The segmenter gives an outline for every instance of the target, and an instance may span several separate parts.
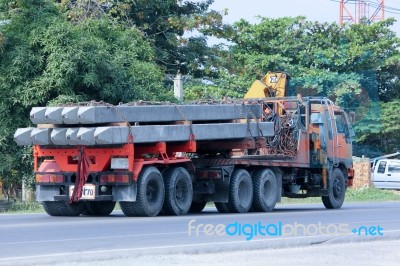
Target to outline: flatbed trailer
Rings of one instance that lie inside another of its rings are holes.
[[[48,214],[53,216],[98,215],[109,215],[118,201],[124,214],[128,216],[155,216],[161,213],[169,215],[181,215],[190,212],[201,212],[208,202],[213,202],[220,213],[241,213],[251,211],[267,212],[272,210],[282,197],[298,198],[321,197],[326,209],[337,209],[343,205],[346,188],[352,185],[352,129],[346,113],[325,97],[285,97],[253,98],[226,103],[186,106],[163,105],[135,106],[121,106],[99,105],[33,108],[31,114],[31,121],[37,124],[36,128],[18,129],[14,137],[19,145],[34,145],[34,170],[36,177],[36,196]],[[225,116],[219,112],[223,109],[230,115]],[[174,116],[164,112],[176,112]],[[207,115],[200,113],[207,109]],[[152,121],[146,121],[150,114]]]

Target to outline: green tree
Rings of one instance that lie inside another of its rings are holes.
[[[251,24],[244,20],[234,23],[232,31],[227,31],[225,38],[234,43],[230,48],[230,57],[227,61],[225,66],[229,73],[234,74],[240,86],[247,88],[254,79],[262,77],[267,71],[274,70],[286,71],[291,74],[294,87],[313,89],[315,94],[336,98],[340,98],[347,93],[354,94],[360,93],[360,83],[369,78],[369,73],[365,76],[362,72],[376,69],[384,65],[386,61],[398,54],[399,41],[389,27],[394,21],[390,19],[386,21],[368,25],[354,25],[343,29],[334,23],[323,23],[306,21],[304,17],[274,19],[262,18],[259,24]]]
[[[399,151],[400,149],[400,99],[398,97],[392,101],[388,102],[381,102],[382,114],[382,121],[383,129],[382,131],[383,135],[377,137],[382,141],[382,146],[385,147],[385,152],[389,153],[395,151]]]
[[[12,137],[17,127],[29,127],[29,113],[32,106],[43,106],[47,104],[95,100],[108,102],[114,104],[136,100],[161,100],[172,99],[172,95],[163,88],[164,75],[162,69],[154,62],[155,54],[153,47],[138,29],[120,27],[107,18],[101,17],[91,18],[79,23],[72,23],[62,14],[53,1],[3,0],[0,3],[0,20],[5,21],[0,27],[0,166],[0,177],[10,179],[30,176],[32,171],[31,164],[25,158],[30,154],[29,150],[16,147]]]
[[[395,152],[400,150],[400,99],[397,98],[389,102],[380,102],[376,103],[372,102],[370,106],[361,108],[356,117],[355,129],[356,133],[356,141],[355,150],[357,154],[373,157]]]
[[[207,46],[206,37],[200,34],[198,37],[186,37],[185,33],[193,31],[208,33],[223,28],[222,18],[222,14],[213,10],[208,10],[213,0],[197,1],[153,0],[152,1],[146,0],[130,1],[126,0],[113,1],[99,0],[62,0],[61,4],[69,19],[76,23],[81,23],[88,19],[102,17],[105,13],[109,19],[116,25],[127,28],[135,27],[144,33],[145,38],[151,42],[155,48],[155,58],[158,64],[164,68],[166,74],[175,74],[179,72],[183,74],[188,74],[199,77],[208,74],[209,70],[206,62],[211,58],[206,56],[212,54],[212,50]]]
[[[379,99],[385,102],[390,101],[394,99],[400,99],[400,55],[395,55],[386,60],[385,63],[377,68],[377,78],[379,93]]]

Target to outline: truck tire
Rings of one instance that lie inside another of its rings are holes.
[[[190,205],[189,213],[198,213],[202,212],[205,207],[207,203],[208,202],[203,201],[201,202],[192,202],[191,207]]]
[[[164,181],[165,183],[165,196],[164,205],[162,210],[164,214],[169,215],[180,215],[187,214],[189,211],[192,203],[193,195],[193,188],[192,181],[190,175],[186,169],[182,167],[175,167],[165,171]]]
[[[322,196],[322,201],[324,205],[327,209],[338,209],[342,206],[344,201],[345,195],[346,186],[343,172],[338,168],[334,168],[332,172],[332,176],[329,178],[329,182],[328,195],[326,196]]]
[[[84,203],[86,207],[82,214],[86,215],[101,216],[107,216],[113,211],[116,204],[116,202],[112,201],[88,201]]]
[[[256,212],[271,212],[275,207],[278,197],[278,187],[276,178],[274,172],[270,169],[264,169],[256,171],[253,175],[253,197],[252,210]]]
[[[249,211],[251,207],[252,203],[253,195],[253,187],[252,180],[248,171],[242,169],[238,169],[233,172],[232,177],[230,182],[229,193],[229,199],[228,204],[230,212],[239,213],[245,213]]]
[[[84,211],[85,207],[84,202],[79,202],[71,203],[71,204],[66,201],[43,201],[42,205],[47,214],[48,214],[52,216],[78,216]]]
[[[138,178],[137,188],[138,187],[137,193],[137,197],[135,202],[120,202],[121,209],[126,216],[146,216],[150,217],[155,216],[159,214],[161,210],[163,205],[165,192],[164,183],[160,172],[157,168],[153,167],[147,167],[142,170]]]
[[[233,211],[231,210],[230,209],[228,203],[216,202],[214,202],[215,206],[219,213],[230,213]]]

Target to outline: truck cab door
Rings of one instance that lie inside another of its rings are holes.
[[[335,111],[334,114],[336,123],[337,135],[338,148],[339,150],[337,153],[339,158],[342,159],[347,159],[352,158],[352,142],[351,138],[352,132],[349,120],[345,114],[344,112]]]
[[[374,170],[373,177],[373,182],[376,188],[386,188],[387,186],[386,182],[387,180],[386,167],[387,169],[387,162],[386,160],[382,160],[378,162],[378,165],[376,165]]]

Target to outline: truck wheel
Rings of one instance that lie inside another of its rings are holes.
[[[231,210],[230,209],[228,203],[216,202],[214,202],[215,206],[219,213],[229,213],[233,211]]]
[[[256,171],[253,176],[253,187],[254,185],[253,197],[252,210],[258,212],[268,212],[273,211],[277,201],[278,197],[278,187],[275,175],[271,169],[261,169],[263,170]]]
[[[158,215],[162,208],[165,194],[164,183],[160,172],[157,168],[153,167],[144,168],[139,176],[137,186],[138,186],[137,197],[135,202],[120,202],[121,209],[126,216],[154,216]]]
[[[344,201],[345,195],[346,186],[343,173],[340,169],[336,168],[332,171],[332,175],[330,179],[329,180],[328,196],[322,196],[322,201],[324,205],[327,209],[338,209],[342,206]]]
[[[191,177],[186,169],[182,167],[175,167],[165,171],[165,197],[163,209],[163,213],[167,215],[180,215],[188,213],[192,203],[193,195],[193,189]]]
[[[245,213],[249,211],[252,204],[253,194],[253,187],[252,180],[248,171],[243,169],[239,169],[234,171],[230,183],[229,196],[229,200],[228,204],[231,211],[237,213]]]
[[[48,214],[52,216],[78,216],[84,211],[85,207],[84,202],[79,202],[71,203],[71,204],[66,201],[43,201],[42,205],[47,214]]]
[[[208,202],[203,201],[201,202],[192,202],[189,210],[189,213],[198,213],[202,212],[205,207],[207,203]]]
[[[82,214],[86,215],[101,216],[107,216],[113,211],[116,204],[116,202],[110,201],[87,201],[86,203],[85,201],[86,208]]]

